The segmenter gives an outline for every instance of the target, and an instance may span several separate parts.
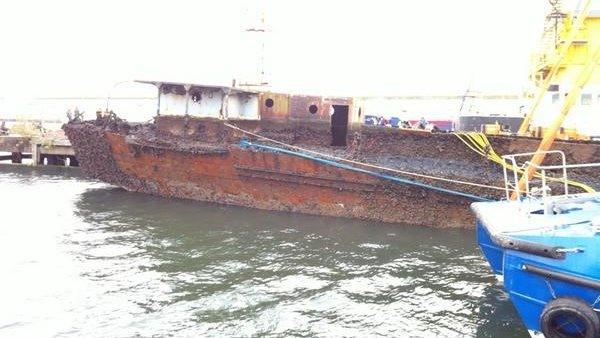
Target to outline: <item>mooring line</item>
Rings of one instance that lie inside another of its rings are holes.
[[[473,186],[482,188],[506,191],[506,187],[501,187],[470,182],[446,178],[411,172],[390,168],[362,162],[352,160],[303,148],[272,139],[243,129],[231,124],[224,122],[224,125],[228,127],[244,133],[279,145],[315,155],[328,158],[335,160],[358,165],[391,172],[418,177],[452,183]]]
[[[355,167],[350,165],[337,162],[286,149],[260,144],[254,143],[244,139],[240,141],[240,146],[245,147],[250,147],[282,153],[307,159],[324,164],[347,170],[366,174],[398,183],[410,185],[451,195],[463,197],[478,201],[491,201],[489,199],[471,194],[449,189],[439,187],[398,177],[371,171]]]
[[[507,168],[507,170],[516,170],[518,173],[523,174],[524,170],[515,167],[507,162],[495,152],[485,134],[477,132],[455,132],[454,135],[471,150],[480,155],[498,164]],[[571,180],[567,180],[567,183],[572,186],[577,187],[587,192],[596,192],[593,188],[585,184]],[[555,182],[562,182],[562,179],[553,177],[548,177],[545,179]],[[540,178],[542,176],[536,171],[534,177]],[[515,189],[509,189],[513,191]]]

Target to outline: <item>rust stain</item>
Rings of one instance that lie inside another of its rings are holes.
[[[138,126],[115,123],[109,126],[92,122],[67,124],[65,130],[74,147],[83,170],[91,176],[130,190],[163,196],[215,202],[272,210],[278,210],[399,223],[445,227],[473,227],[473,218],[468,208],[470,201],[464,198],[381,180],[372,176],[318,163],[304,158],[278,153],[265,152],[240,148],[236,143],[245,135],[227,128],[218,120],[171,117],[159,117],[155,124]],[[489,183],[500,177],[500,169],[469,150],[455,137],[449,134],[424,134],[372,128],[364,128],[348,135],[348,148],[338,150],[345,156],[359,160],[482,183]],[[286,142],[308,147],[327,148],[331,136],[328,126],[286,123],[269,120],[255,121],[237,121],[239,127]],[[559,142],[557,146],[572,157],[582,161],[597,162],[600,144]],[[538,140],[492,137],[490,141],[500,154],[535,149]],[[502,193],[461,186],[445,186],[457,190],[494,197]],[[596,172],[591,178],[597,184],[599,180]],[[439,182],[421,180],[438,186]]]
[[[464,207],[450,213],[446,210],[440,210],[434,205],[425,201],[432,194],[410,187],[396,186],[364,174],[350,172],[293,156],[247,150],[234,147],[227,154],[219,156],[207,155],[194,155],[170,151],[156,155],[150,146],[137,153],[119,133],[106,132],[106,138],[112,150],[117,166],[126,174],[153,184],[154,190],[147,191],[148,187],[131,189],[159,195],[225,203],[271,210],[281,210],[324,215],[360,218],[390,222],[434,225],[442,212],[446,214],[444,226],[459,227],[470,223],[471,217],[464,202],[448,196],[436,197],[444,201],[444,205],[459,205]],[[419,203],[423,204],[419,209],[420,214],[417,218],[412,210]]]

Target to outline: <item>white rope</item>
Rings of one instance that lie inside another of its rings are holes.
[[[481,184],[445,178],[405,171],[389,168],[367,163],[355,161],[320,152],[310,150],[284,143],[240,128],[234,125],[224,122],[224,125],[228,127],[258,138],[277,144],[304,152],[336,160],[372,168],[376,169],[383,170],[405,175],[409,175],[429,179],[441,181],[458,184],[468,185],[478,187],[505,191],[506,187],[501,187]]]

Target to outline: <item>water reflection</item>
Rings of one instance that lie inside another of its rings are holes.
[[[48,200],[44,223],[55,230],[43,238],[58,249],[50,265],[55,266],[58,259],[66,268],[56,274],[58,282],[39,286],[46,291],[29,298],[32,305],[41,298],[57,311],[20,312],[22,320],[11,316],[6,323],[0,321],[0,332],[33,332],[49,319],[57,322],[49,330],[50,335],[104,337],[165,336],[171,334],[178,337],[217,336],[432,336],[525,337],[526,333],[516,317],[512,306],[494,280],[476,248],[471,231],[427,229],[285,213],[278,213],[186,201],[177,201],[128,192],[81,179],[77,174],[20,172],[0,167],[3,202],[16,205],[23,202],[7,198],[20,189],[35,195],[29,197],[30,203]],[[14,283],[28,275],[22,273],[24,261],[35,253],[27,252],[13,265]],[[3,241],[16,241],[14,226],[2,227]],[[30,272],[45,272],[43,259]],[[62,212],[51,212],[60,205]]]

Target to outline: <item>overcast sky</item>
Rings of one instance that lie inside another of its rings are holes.
[[[526,84],[530,56],[541,34],[547,4],[545,0],[517,0],[321,1],[200,1],[50,0],[3,1],[0,8],[0,97],[73,96],[103,96],[119,81],[135,79],[152,79],[227,84],[248,71],[257,61],[256,45],[244,32],[263,7],[269,31],[265,49],[267,78],[275,89],[304,93],[358,95],[458,94],[469,88],[486,92],[519,93]],[[137,91],[133,85],[125,83],[113,88],[114,95],[155,94],[152,89]]]

